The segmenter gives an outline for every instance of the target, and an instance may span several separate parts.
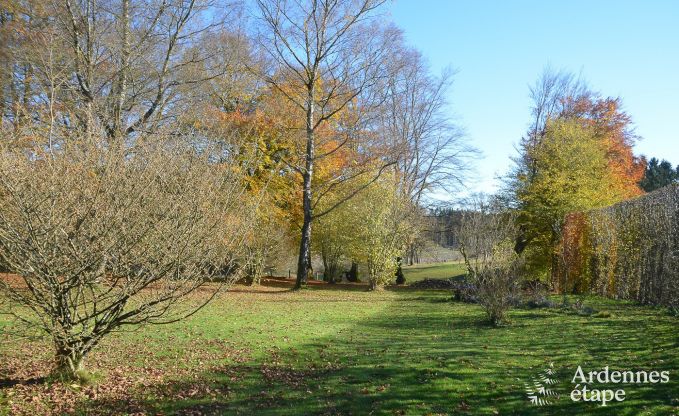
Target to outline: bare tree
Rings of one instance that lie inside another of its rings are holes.
[[[533,86],[529,90],[529,96],[532,102],[531,113],[533,118],[527,134],[521,143],[530,143],[537,144],[544,134],[548,121],[568,112],[572,106],[582,99],[593,94],[582,77],[576,77],[573,73],[565,71],[556,71],[548,66]]]
[[[362,131],[368,123],[364,119],[379,100],[381,91],[378,87],[386,77],[387,63],[391,43],[399,36],[394,28],[383,28],[375,18],[375,12],[386,0],[257,0],[261,29],[258,35],[260,47],[270,59],[271,65],[263,75],[267,82],[286,97],[300,112],[300,124],[304,132],[303,146],[300,153],[290,165],[301,176],[303,215],[297,273],[296,289],[302,286],[311,272],[311,232],[312,220],[332,210],[334,206],[323,212],[314,213],[314,207],[323,195],[350,179],[365,175],[368,170],[363,168],[351,173],[346,172],[327,182],[325,188],[314,195],[314,167],[316,162],[335,153],[345,146],[361,147],[361,140],[371,137]],[[332,118],[336,118],[344,112],[351,113],[351,124],[338,127],[345,137],[335,138],[337,145],[317,155],[319,132]],[[378,161],[377,172],[381,172],[391,161],[380,160],[380,156],[374,153],[356,165],[366,166]],[[357,189],[348,198],[361,190]]]
[[[468,164],[475,151],[463,139],[462,130],[455,124],[447,105],[446,95],[452,83],[453,71],[447,70],[439,77],[433,76],[428,66],[418,51],[403,46],[395,58],[395,67],[388,83],[388,98],[383,116],[384,130],[401,150],[397,167],[402,194],[418,206],[424,197],[431,196],[431,192],[442,191],[451,192],[461,185],[469,168]]]
[[[44,115],[31,110],[42,107],[55,83],[45,74],[64,71],[64,82],[58,94],[50,96],[51,108],[57,109],[55,117],[67,132],[78,130],[105,131],[108,137],[128,137],[169,123],[185,112],[190,111],[207,90],[200,86],[225,73],[223,62],[215,58],[222,50],[213,39],[218,38],[237,9],[225,0],[68,0],[50,2],[26,10],[19,20],[32,22],[23,40],[11,43],[15,68],[25,68],[14,72],[12,85],[22,84],[22,99],[14,97],[5,118],[14,122],[27,110],[33,123],[42,124],[47,122]],[[57,53],[49,59],[45,59],[44,38],[49,38],[48,46]]]
[[[254,54],[254,49],[251,40],[244,31],[233,30],[235,31],[222,31],[206,37],[203,43],[208,43],[210,48],[214,48],[217,52],[209,59],[209,67],[219,68],[219,75],[200,85],[205,91],[206,100],[222,111],[231,112],[238,109],[249,110],[259,104],[256,99],[260,97],[265,85],[259,76],[259,68],[263,67],[262,57]]]
[[[432,75],[429,67],[419,52],[402,45],[393,58],[394,67],[387,85],[387,98],[381,120],[383,132],[400,151],[395,169],[399,180],[398,186],[403,198],[413,205],[411,212],[415,217],[410,221],[414,226],[407,240],[407,257],[411,264],[417,256],[418,246],[422,245],[421,233],[425,225],[421,218],[424,214],[421,209],[426,200],[436,199],[437,192],[449,194],[460,188],[469,170],[469,163],[477,152],[465,142],[462,130],[455,124],[446,100],[446,95],[452,83],[453,70],[447,70],[439,77]]]
[[[468,274],[471,285],[471,296],[477,299],[486,312],[491,323],[495,325],[502,324],[506,319],[506,313],[516,298],[516,293],[519,288],[521,261],[520,257],[514,252],[513,247],[517,232],[514,216],[510,212],[505,210],[483,196],[473,198],[467,209],[463,212],[459,230],[459,246],[468,270]]]
[[[240,253],[242,238],[249,223],[239,208],[244,186],[227,161],[215,163],[214,151],[204,148],[199,152],[183,138],[176,141],[162,135],[153,135],[131,147],[114,146],[82,137],[53,151],[44,151],[39,146],[31,152],[2,147],[0,158],[0,258],[19,278],[18,282],[0,280],[0,290],[9,312],[21,323],[40,330],[50,337],[55,347],[56,373],[69,378],[77,377],[89,352],[110,332],[134,325],[171,322],[195,312],[212,297],[182,303],[183,298],[202,287],[230,265]],[[213,297],[220,285],[209,286]]]
[[[14,131],[32,119],[29,105],[35,96],[35,89],[36,71],[27,58],[39,51],[39,42],[35,40],[44,34],[48,17],[42,4],[33,0],[22,1],[8,0],[0,8],[0,122],[4,127],[11,126]]]

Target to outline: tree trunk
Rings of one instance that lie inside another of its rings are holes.
[[[552,235],[550,241],[551,254],[550,263],[549,278],[549,282],[552,288],[558,287],[558,260],[558,256],[556,252],[556,248],[559,240],[559,237],[556,232],[552,231]],[[575,287],[573,287],[573,291],[575,292]]]
[[[376,280],[371,278],[370,280],[369,278],[369,289],[370,291],[374,291],[378,289],[377,281]]]
[[[415,243],[412,243],[408,244],[407,252],[408,258],[408,265],[412,266],[413,265],[417,262],[416,251]]]
[[[321,256],[323,264],[323,279],[325,282],[334,283],[333,271],[332,270],[333,266],[331,264],[330,256],[327,248],[325,244],[322,244],[321,249]]]
[[[315,107],[314,96],[314,82],[311,82],[308,87],[308,91],[306,115],[306,143],[305,166],[303,173],[303,223],[301,235],[296,281],[294,289],[299,289],[307,282],[309,275],[313,273],[311,263],[311,226],[313,216],[312,213],[312,182],[313,174],[315,145],[314,140],[314,111]]]
[[[336,283],[339,277],[339,265],[338,260],[333,258],[329,263],[329,266],[327,270],[328,277],[327,278],[328,283],[332,284]]]
[[[81,377],[81,373],[83,369],[83,363],[86,353],[76,346],[68,343],[60,342],[55,342],[56,355],[55,356],[56,366],[53,373],[58,378],[66,380],[77,380]]]
[[[263,273],[265,257],[259,250],[255,250],[250,256],[247,263],[246,268],[246,277],[245,282],[250,286],[260,285]]]
[[[313,273],[311,265],[311,255],[310,251],[311,239],[311,193],[305,190],[304,195],[304,219],[301,236],[296,280],[295,289],[300,289],[308,280],[309,274]]]
[[[370,273],[370,277],[368,279],[369,286],[368,290],[371,291],[380,291],[384,289],[384,284],[381,282],[376,273],[371,271]]]
[[[397,257],[397,269],[395,274],[396,278],[396,284],[399,285],[405,284],[406,280],[402,270],[402,259],[401,257]]]
[[[321,244],[321,254],[324,270],[324,278],[323,280],[331,284],[335,284],[339,280],[341,280],[340,275],[340,260],[338,256],[334,253],[332,249],[328,248],[327,244]]]
[[[356,262],[352,262],[351,268],[348,274],[347,279],[348,281],[353,282],[358,282],[359,278],[358,277],[358,265]]]

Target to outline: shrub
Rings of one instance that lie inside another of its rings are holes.
[[[108,334],[121,328],[143,324],[171,322],[194,312],[199,305],[181,301],[229,265],[240,249],[245,223],[239,209],[243,188],[241,180],[226,164],[215,164],[206,148],[199,152],[190,143],[165,137],[142,137],[132,146],[74,137],[72,142],[64,143],[54,153],[38,147],[30,152],[0,148],[0,257],[21,280],[18,284],[0,280],[0,293],[17,322],[36,327],[52,339],[57,365],[54,374],[81,379],[83,359]]]
[[[488,268],[475,275],[475,296],[478,300],[479,304],[484,308],[490,322],[496,326],[506,323],[506,315],[509,309],[517,304],[517,295],[519,288],[517,276],[518,274],[518,262],[513,262]]]
[[[522,259],[514,252],[514,243],[517,233],[514,216],[510,212],[505,211],[482,199],[473,201],[471,208],[463,214],[459,231],[460,250],[468,270],[468,277],[473,293],[471,294],[484,309],[491,323],[496,326],[506,322],[506,313],[510,308],[518,303],[518,295],[520,291],[520,272],[524,265]]]
[[[405,275],[404,274],[402,268],[402,259],[401,257],[397,257],[397,261],[396,280],[396,284],[398,285],[402,285],[406,283]]]

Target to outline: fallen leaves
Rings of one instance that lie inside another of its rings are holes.
[[[38,342],[23,343],[0,363],[0,377],[6,385],[0,392],[9,399],[5,402],[11,415],[64,415],[84,412],[89,415],[127,414],[146,415],[149,408],[146,398],[150,396],[159,400],[181,400],[189,398],[221,399],[230,395],[230,387],[223,385],[215,386],[203,379],[198,379],[196,368],[219,371],[224,368],[207,366],[208,362],[222,361],[241,362],[248,360],[249,351],[242,349],[233,349],[230,343],[219,340],[203,341],[199,339],[192,340],[181,346],[183,357],[160,367],[158,361],[169,361],[162,357],[156,357],[152,350],[153,342],[149,339],[130,348],[118,344],[118,348],[111,348],[117,341],[112,340],[87,358],[88,369],[96,374],[102,373],[100,382],[93,385],[86,385],[50,381],[46,378],[53,365],[49,347]],[[238,379],[235,372],[230,379]],[[186,414],[205,414],[192,412]]]

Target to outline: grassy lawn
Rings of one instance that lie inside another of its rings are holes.
[[[440,263],[436,263],[416,264],[412,266],[405,266],[403,269],[407,283],[411,283],[426,279],[444,279],[458,276],[466,274],[466,268],[462,262],[444,262]]]
[[[266,415],[338,414],[355,415],[492,414],[537,415],[550,414],[639,415],[667,415],[679,413],[679,321],[660,310],[593,298],[586,303],[613,316],[599,319],[554,309],[515,310],[511,313],[512,325],[498,329],[486,326],[479,306],[447,301],[450,295],[442,291],[393,290],[375,293],[318,286],[295,294],[286,288],[264,287],[253,289],[238,287],[222,296],[188,320],[173,325],[148,327],[108,338],[86,363],[99,379],[93,387],[80,387],[46,383],[34,378],[44,376],[49,368],[49,344],[0,336],[0,414],[219,414]],[[627,400],[604,407],[570,400],[571,380],[578,364],[588,371],[609,367],[624,370],[670,370],[670,384],[625,385]],[[562,395],[543,407],[530,405],[524,386],[552,363],[559,382],[552,387]]]

